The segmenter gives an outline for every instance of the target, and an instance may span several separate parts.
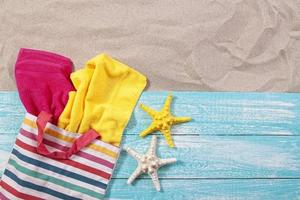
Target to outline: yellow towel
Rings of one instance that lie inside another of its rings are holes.
[[[146,77],[128,66],[104,54],[101,54],[88,61],[83,69],[77,71],[71,74],[71,79],[76,90],[69,93],[69,99],[67,104],[58,121],[58,126],[71,132],[83,133],[92,128],[100,134],[103,141],[119,146],[122,138],[123,131],[129,120],[135,106],[147,82]]]

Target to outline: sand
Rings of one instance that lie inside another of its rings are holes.
[[[66,1],[57,0],[51,1],[29,0],[18,1],[10,0],[0,0],[0,90],[16,90],[14,78],[14,65],[19,48],[24,47],[53,51],[73,59],[75,69],[81,68],[87,60],[100,53],[104,52],[138,70],[147,76],[149,80],[148,90],[184,90],[219,91],[300,91],[300,0],[188,0],[184,1],[166,0],[119,0],[111,1],[71,0]]]

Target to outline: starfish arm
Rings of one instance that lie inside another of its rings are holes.
[[[161,131],[163,134],[169,147],[173,147],[171,148],[175,147],[175,145],[171,136],[171,132],[170,129],[166,129],[168,130],[161,130]]]
[[[140,167],[139,165],[128,179],[127,182],[127,184],[131,184],[141,173],[142,175],[142,171]]]
[[[157,129],[154,123],[153,122],[150,126],[140,133],[140,136],[143,137],[144,137],[149,134],[157,130]]]
[[[128,147],[127,147],[125,148],[124,148],[126,152],[138,161],[141,159],[141,155],[139,153],[132,149]]]
[[[163,110],[165,112],[170,113],[171,101],[172,103],[173,96],[171,95],[169,95],[166,100],[164,105]]]
[[[154,118],[154,117],[157,113],[158,112],[143,104],[140,104],[140,107],[153,118]]]
[[[168,164],[174,163],[178,160],[175,158],[168,158],[166,159],[159,159],[159,163],[160,167],[161,167]]]
[[[150,146],[148,151],[147,154],[151,155],[156,156],[157,141],[157,136],[154,135],[152,138]]]
[[[175,124],[187,122],[191,120],[193,118],[189,117],[173,117],[173,123]]]
[[[158,175],[156,169],[153,173],[149,174],[151,177],[153,183],[157,191],[160,191],[161,187],[160,188],[160,183],[158,177]]]

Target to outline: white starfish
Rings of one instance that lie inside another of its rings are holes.
[[[130,155],[137,160],[138,164],[137,168],[129,178],[127,182],[127,184],[131,184],[137,177],[143,173],[148,173],[152,180],[155,187],[157,191],[160,191],[160,185],[157,172],[159,168],[165,165],[176,162],[176,158],[170,158],[164,159],[158,158],[156,154],[157,142],[157,137],[153,135],[150,146],[146,154],[142,155],[138,153],[134,150],[130,148],[125,148],[125,149],[129,155]]]

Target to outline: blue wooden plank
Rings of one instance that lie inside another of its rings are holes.
[[[181,135],[185,134],[196,135],[300,135],[300,126],[298,126],[300,119],[300,95],[291,93],[245,93],[193,92],[173,92],[175,97],[172,106],[173,113],[179,116],[187,115],[193,117],[193,122],[178,125],[173,128],[173,134]],[[0,92],[0,133],[16,133],[24,115],[24,110],[19,100],[16,92]],[[129,134],[136,135],[151,123],[149,116],[140,109],[136,108],[124,134]],[[139,102],[142,102],[156,109],[161,107],[168,93],[166,92],[144,92]]]
[[[15,134],[18,132],[23,116],[24,118],[25,111],[19,99],[18,94],[17,92],[0,92],[0,134],[6,133],[10,133]]]
[[[208,136],[203,137],[195,136],[174,136],[177,149],[170,149],[166,144],[163,138],[161,137],[158,154],[162,157],[177,157],[178,163],[162,168],[159,172],[159,176],[167,178],[300,178],[300,138],[297,136],[223,136],[216,137]],[[134,170],[136,166],[136,161],[129,156],[123,151],[120,156],[114,176],[117,178],[128,178]],[[150,140],[150,136],[145,139],[140,139],[136,136],[130,135],[126,135],[123,146],[128,146],[133,147],[140,152],[144,152],[147,148]],[[0,148],[1,153],[0,162],[3,167],[8,158],[11,147],[1,141]],[[9,142],[12,146],[14,139]],[[141,178],[148,178],[146,175]]]
[[[240,179],[234,180],[230,179],[222,180],[205,180],[197,179],[193,180],[187,179],[176,180],[172,179],[165,179],[161,180],[162,192],[156,192],[152,186],[151,180],[139,180],[132,186],[128,186],[125,179],[119,179],[117,180],[113,180],[111,187],[108,192],[107,198],[112,199],[131,199],[156,200],[175,199],[186,200],[184,199],[193,200],[260,200],[258,199],[267,200],[293,200],[300,199],[300,180],[273,180],[267,180],[261,179],[257,180],[253,179]]]
[[[159,142],[160,144],[158,154],[164,157],[175,157],[179,160],[177,163],[161,169],[159,173],[159,177],[174,178],[300,178],[300,136],[192,136],[186,135],[184,136],[174,136],[177,149],[171,149],[167,146],[162,136]],[[137,162],[131,157],[126,154],[126,152],[122,152],[116,169],[115,177],[122,178],[128,177],[134,170]],[[138,152],[146,152],[151,137],[141,140],[138,136],[126,135],[123,141],[123,146],[127,146],[135,148]]]
[[[300,129],[297,125],[300,121],[300,94],[266,93],[246,93],[194,92],[174,92],[174,101],[172,108],[174,114],[181,116],[192,116],[193,122],[182,124],[173,128],[173,134],[225,135],[300,135]],[[134,114],[127,128],[127,134],[137,134],[151,122],[149,116],[140,109],[135,109]],[[141,98],[140,101],[156,109],[160,109],[168,93],[162,92],[157,93],[144,93]]]

